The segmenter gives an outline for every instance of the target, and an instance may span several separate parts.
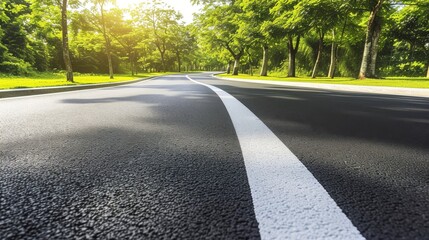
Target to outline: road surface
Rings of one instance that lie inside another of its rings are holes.
[[[71,238],[104,239],[260,239],[315,238],[330,239],[429,239],[429,99],[286,87],[219,80],[204,74],[168,76],[123,86],[0,100],[0,239],[67,239]]]

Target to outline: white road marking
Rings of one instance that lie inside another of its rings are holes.
[[[241,147],[250,186],[257,221],[262,239],[364,239],[364,238],[322,186],[299,160],[264,123],[245,106],[230,94],[216,87],[196,81],[187,76],[188,79],[195,83],[206,86],[215,92],[223,102],[231,118]]]

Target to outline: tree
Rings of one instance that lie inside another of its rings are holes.
[[[66,69],[68,81],[72,79],[72,71],[90,73],[108,72],[113,78],[113,71],[118,72],[130,71],[133,75],[140,71],[194,70],[198,69],[209,70],[219,69],[238,74],[239,70],[252,73],[255,66],[260,65],[260,75],[265,76],[270,71],[292,76],[303,74],[315,77],[322,72],[328,72],[328,76],[354,76],[359,72],[360,77],[375,77],[376,73],[382,75],[420,76],[429,72],[428,7],[427,0],[257,0],[192,0],[203,5],[202,12],[193,24],[188,26],[181,22],[181,15],[161,1],[147,1],[133,9],[118,9],[111,0],[90,0],[79,6],[79,0],[2,0],[0,4],[0,71],[7,74],[26,75],[41,71]]]
[[[105,51],[108,61],[109,73],[110,79],[114,79],[114,74],[112,58],[112,52],[111,39],[108,27],[107,28],[106,9],[106,5],[111,4],[109,3],[114,3],[114,0],[92,0],[93,5],[93,9],[92,14],[88,17],[90,17],[90,21],[102,34],[104,39],[105,47]]]
[[[392,29],[392,37],[395,38],[396,47],[394,51],[398,53],[394,56],[400,63],[399,65],[406,66],[412,64],[417,65],[426,66],[426,77],[429,77],[429,15],[427,14],[429,11],[429,4],[424,4],[424,1],[417,1],[410,5],[401,6],[400,10],[393,14],[392,17],[394,22],[394,26]],[[407,47],[402,49],[408,53],[404,58],[404,52],[400,50],[402,43],[406,43]],[[407,74],[415,74],[414,72],[410,72]],[[422,73],[416,73],[420,75]],[[402,69],[403,72],[405,69]]]
[[[9,20],[8,16],[6,14],[6,3],[7,2],[3,1],[1,2],[0,3],[0,20],[1,26]],[[0,63],[2,63],[4,61],[7,50],[8,50],[6,46],[0,41]],[[4,36],[4,32],[3,28],[0,28],[0,40],[2,40],[3,36]]]
[[[281,0],[277,1],[272,11],[275,18],[273,23],[285,33],[287,42],[288,56],[288,62],[289,60],[288,69],[288,77],[296,77],[296,57],[299,47],[301,38],[306,29],[302,22],[295,19],[292,17],[297,14],[294,11],[294,7],[300,2],[297,0]]]
[[[377,0],[371,10],[370,13],[367,25],[365,42],[359,75],[358,79],[364,79],[368,77],[376,77],[375,71],[377,55],[378,47],[378,42],[380,38],[381,30],[381,21],[380,12],[385,1],[386,0]]]
[[[177,26],[172,29],[173,33],[173,40],[171,45],[173,53],[174,52],[175,53],[178,67],[178,72],[182,72],[182,64],[184,59],[188,55],[192,55],[192,51],[197,51],[197,46],[195,37],[194,37],[189,29],[185,26],[181,24]]]
[[[248,36],[250,38],[254,40],[253,43],[262,47],[262,59],[260,75],[263,76],[267,76],[268,74],[269,51],[270,47],[274,41],[273,32],[270,31],[270,27],[273,20],[269,10],[274,6],[275,2],[268,0],[255,1],[251,0],[242,0],[241,5],[245,13],[245,20],[241,22],[241,32]]]
[[[0,23],[1,28],[0,55],[0,71],[17,75],[28,74],[33,70],[32,67],[35,63],[35,56],[37,53],[33,47],[38,43],[33,42],[31,38],[31,26],[28,26],[28,22],[27,20],[30,16],[31,11],[29,2],[23,0],[8,0],[1,3],[1,12]]]
[[[314,31],[318,38],[318,45],[317,56],[313,68],[311,76],[313,78],[315,78],[320,64],[324,45],[324,41],[326,33],[333,28],[339,21],[343,14],[344,13],[340,11],[345,3],[346,5],[348,1],[338,0],[325,1],[323,0],[303,0],[298,3],[295,7],[293,13],[293,18],[296,23],[302,25],[306,26],[310,31]]]
[[[137,28],[133,23],[131,19],[127,20],[123,18],[123,11],[120,9],[111,9],[108,15],[110,19],[111,18],[115,19],[115,23],[110,27],[110,31],[108,31],[110,37],[119,43],[127,55],[127,58],[130,66],[131,74],[133,75],[137,73],[138,47],[139,44],[144,38],[146,36],[144,32],[140,32]]]
[[[73,74],[72,65],[70,58],[69,42],[68,31],[68,23],[67,12],[68,0],[62,0],[61,4],[60,2],[61,8],[61,20],[62,36],[63,56],[64,62],[66,69],[66,77],[67,81],[72,82],[74,82],[73,78]]]
[[[138,6],[133,12],[134,18],[137,22],[139,26],[146,29],[150,29],[151,35],[150,34],[151,42],[154,44],[160,55],[162,67],[162,71],[166,72],[167,68],[166,59],[168,53],[166,52],[171,48],[174,37],[174,29],[178,28],[179,23],[178,22],[182,17],[179,13],[172,9],[164,3],[158,1],[154,1],[150,3],[143,3]]]
[[[239,25],[244,13],[236,1],[227,2],[220,1],[219,4],[211,4],[204,6],[203,13],[198,16],[197,25],[200,29],[203,41],[207,44],[211,45],[214,49],[224,48],[229,52],[234,62],[234,65],[232,73],[234,75],[238,75],[241,58],[245,53],[249,43],[245,36],[238,33],[240,27]]]
[[[66,73],[66,78],[68,82],[73,82],[73,73],[69,45],[69,36],[68,27],[69,23],[68,12],[68,6],[79,7],[79,0],[31,0],[31,17],[30,15],[31,22],[35,27],[39,39],[43,38],[45,41],[51,40],[57,38],[53,33],[57,29],[53,26],[59,25],[58,29],[61,31],[61,46],[62,56]]]

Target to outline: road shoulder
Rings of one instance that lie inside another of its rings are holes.
[[[98,88],[111,87],[123,85],[130,84],[152,79],[157,77],[146,77],[148,78],[143,78],[127,81],[116,82],[112,83],[90,84],[81,85],[67,86],[60,86],[48,87],[34,88],[14,89],[0,90],[0,99],[5,98],[21,97],[26,96],[35,95],[48,94],[64,92],[93,89]]]
[[[215,75],[211,75],[215,78],[223,80],[242,82],[250,83],[263,84],[267,84],[281,86],[297,87],[328,90],[343,91],[362,93],[382,94],[391,95],[407,96],[416,97],[422,97],[429,98],[429,89],[404,88],[394,87],[365,86],[348,85],[336,84],[304,83],[296,82],[285,82],[265,80],[238,79],[220,77]]]

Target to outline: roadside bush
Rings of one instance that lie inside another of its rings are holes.
[[[28,75],[32,73],[33,72],[29,63],[23,62],[25,61],[19,60],[21,61],[15,62],[7,61],[0,63],[0,72],[9,73],[7,74],[16,75]]]
[[[397,65],[395,71],[396,69],[395,75],[399,75],[401,74],[405,76],[423,76],[423,75],[425,72],[426,68],[425,64],[421,62],[414,61],[412,62],[402,63]]]
[[[11,54],[5,54],[4,56],[5,58],[3,62],[0,62],[0,72],[1,72],[13,75],[28,75],[33,73],[34,71],[30,63],[26,62],[23,60],[10,55]]]

